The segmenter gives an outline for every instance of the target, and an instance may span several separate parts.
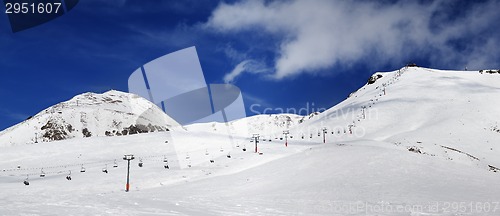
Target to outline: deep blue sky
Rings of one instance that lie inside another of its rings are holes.
[[[374,27],[363,27],[364,19],[350,21],[350,17],[330,23],[319,24],[317,29],[296,31],[303,20],[307,26],[316,19],[308,20],[307,15],[290,23],[279,21],[288,17],[269,17],[270,22],[255,19],[255,14],[259,17],[259,7],[268,7],[272,14],[287,14],[285,5],[271,5],[272,1],[259,5],[247,5],[241,1],[224,1],[228,7],[220,7],[221,2],[206,0],[133,1],[83,0],[70,12],[48,23],[17,33],[12,33],[7,16],[0,13],[0,131],[48,107],[85,92],[102,92],[112,89],[127,91],[128,76],[140,66],[160,56],[191,46],[196,46],[207,83],[223,83],[225,75],[232,71],[241,61],[248,59],[257,60],[268,68],[263,74],[250,71],[242,74],[232,82],[242,90],[247,107],[254,103],[262,103],[262,108],[302,108],[308,103],[320,107],[328,108],[345,99],[348,94],[362,86],[373,72],[400,69],[407,61],[414,61],[423,66],[447,69],[462,69],[466,66],[478,68],[498,67],[498,19],[494,15],[483,17],[484,26],[458,34],[444,33],[448,26],[461,27],[461,18],[476,15],[471,11],[475,4],[464,2],[451,4],[447,0],[437,9],[430,9],[423,15],[431,17],[424,26],[428,27],[425,34],[419,35],[420,30],[396,13],[391,16],[377,18],[379,22],[392,22],[397,18],[397,29],[392,34],[401,33],[401,43],[387,42]],[[298,47],[308,47],[308,43],[299,41],[310,36],[308,32],[329,37],[317,37],[327,45],[329,40],[341,43],[317,53],[319,58],[327,56],[323,62],[306,61],[294,71],[283,77],[273,76],[278,69],[276,62],[287,53],[282,48],[296,40]],[[230,6],[248,7],[253,14],[238,15],[242,28],[235,28],[231,23],[217,22],[208,25],[210,18],[215,16],[218,7],[221,19],[232,18],[224,12],[234,10]],[[370,1],[355,1],[369,15],[371,10],[388,8],[389,12],[408,9],[397,1],[384,1],[377,3]],[[477,3],[483,10],[499,3],[490,1]],[[320,20],[343,19],[327,13]],[[343,36],[329,29],[343,29],[347,27]],[[417,5],[423,8],[431,7],[426,0]],[[365,36],[350,40],[349,34]],[[484,53],[485,49],[492,46],[494,51]],[[434,33],[438,39],[425,39]],[[478,23],[467,23],[464,28],[470,30],[469,26]],[[480,46],[482,53],[471,46]],[[456,53],[454,57],[449,59],[449,53]],[[476,64],[465,60],[474,58]],[[400,51],[386,51],[395,49]]]

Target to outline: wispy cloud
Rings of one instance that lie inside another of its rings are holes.
[[[218,46],[217,51],[224,53],[224,55],[228,58],[233,61],[240,62],[245,60],[248,59],[248,55],[246,53],[239,51],[236,49],[230,44],[226,44],[225,46],[219,47]]]
[[[392,4],[367,1],[315,0],[268,1],[260,0],[245,0],[235,3],[220,3],[204,26],[214,31],[227,34],[262,31],[280,38],[279,45],[275,52],[275,58],[272,69],[272,78],[279,79],[305,73],[313,74],[335,66],[344,66],[368,59],[372,65],[402,62],[414,57],[428,59],[432,65],[437,67],[476,68],[498,66],[499,52],[495,51],[500,45],[499,31],[495,29],[500,18],[500,1],[493,0],[467,5],[462,8],[453,7],[457,2],[452,0],[424,1],[398,1]],[[245,68],[249,60],[243,60],[227,76],[227,80],[233,80],[244,71],[252,71]]]
[[[253,60],[245,60],[240,63],[229,73],[224,76],[224,82],[226,83],[230,83],[234,82],[236,78],[245,72],[249,73],[258,74],[263,74],[270,72],[270,69],[266,66],[264,65],[260,62]]]

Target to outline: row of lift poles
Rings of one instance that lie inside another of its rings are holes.
[[[258,150],[258,145],[260,137],[260,135],[258,134],[253,134],[251,143],[252,142],[254,142],[255,146],[255,153],[259,153]],[[287,129],[286,131],[283,131],[283,133],[285,140],[285,147],[288,147],[288,137],[290,133]],[[323,143],[326,143],[326,140],[327,128],[323,128],[322,130],[323,138]],[[261,152],[260,154],[262,154]]]
[[[129,192],[130,186],[130,180],[129,182],[130,176],[130,161],[135,159],[134,155],[124,155],[123,160],[127,160],[128,165],[127,166],[126,186],[126,192]],[[28,178],[25,179],[23,183],[28,186],[29,184]],[[67,180],[71,180],[71,170],[69,174],[66,178]],[[40,175],[40,177],[45,177],[45,174],[42,168],[42,171]],[[85,170],[82,165],[82,169],[81,172],[85,172]],[[107,169],[102,169],[104,170],[102,171],[107,173]],[[116,162],[115,163],[116,165]]]
[[[130,187],[130,161],[135,159],[134,155],[130,154],[128,155],[124,155],[123,160],[127,160],[127,170],[126,183],[126,187],[125,191],[129,193]],[[255,153],[256,153],[263,154],[258,152],[258,145],[260,137],[260,135],[258,134],[253,134],[252,138],[252,142],[256,143],[255,144]],[[288,145],[288,135],[291,133],[287,130],[282,132],[285,138],[285,147],[289,146]],[[327,131],[326,127],[322,129],[323,133],[323,143],[327,142],[326,141],[326,137],[325,136],[327,132]],[[29,181],[28,183],[26,179],[24,182],[25,185],[29,185]],[[43,172],[42,170],[42,175],[45,176]],[[69,178],[71,177],[66,177]]]
[[[125,192],[129,192],[130,188],[130,161],[135,159],[134,155],[128,154],[130,155],[124,155],[123,160],[126,160],[127,162],[127,170],[126,183]],[[252,139],[252,140],[255,144],[255,153],[263,154],[258,152],[258,145],[260,137],[260,135],[258,134],[253,134]],[[282,132],[285,138],[285,145],[287,148],[288,144],[288,135],[290,134],[288,130]],[[327,129],[325,128],[323,128],[323,143],[327,142],[326,141],[325,134],[327,133]]]

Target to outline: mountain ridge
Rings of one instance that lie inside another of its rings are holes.
[[[0,146],[4,146],[22,144],[31,144],[41,142],[48,142],[76,138],[82,138],[96,136],[117,136],[141,133],[161,131],[167,131],[180,125],[165,114],[155,105],[145,99],[133,94],[112,90],[101,94],[89,92],[77,95],[67,101],[62,102],[43,110],[22,122],[0,132]]]

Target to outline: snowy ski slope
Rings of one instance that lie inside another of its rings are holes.
[[[412,67],[390,72],[376,73],[383,76],[372,84],[365,85],[344,101],[319,115],[300,123],[301,116],[289,115],[255,116],[229,123],[233,141],[225,134],[225,124],[211,123],[192,125],[182,129],[122,136],[78,138],[34,144],[0,145],[0,215],[500,215],[500,169],[500,132],[498,123],[500,113],[495,112],[500,103],[500,74],[481,74],[476,71],[447,71]],[[122,158],[124,154],[135,154],[131,169],[131,191],[125,194],[126,163]],[[255,132],[263,136],[258,145],[258,154],[254,152],[255,144],[249,140]],[[282,130],[291,130],[287,148],[284,144]],[[5,138],[6,130],[0,138],[1,143]],[[27,179],[31,185],[22,184]],[[65,179],[70,174],[72,180]]]

